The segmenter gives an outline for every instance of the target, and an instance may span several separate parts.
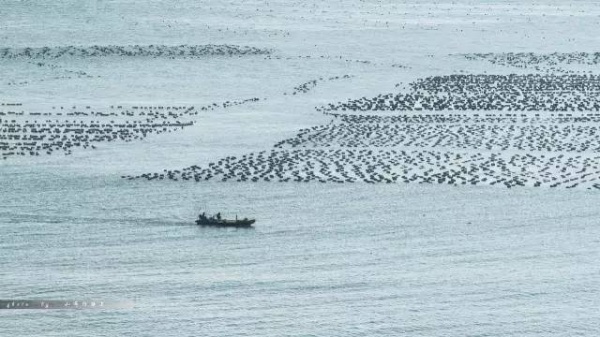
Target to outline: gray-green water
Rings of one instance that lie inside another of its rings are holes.
[[[2,296],[15,298],[129,300],[136,305],[130,309],[95,311],[0,311],[3,335],[136,335],[159,336],[228,335],[232,336],[367,335],[526,335],[531,336],[597,334],[597,308],[599,297],[597,284],[600,228],[597,224],[599,195],[591,191],[552,193],[546,189],[465,188],[419,185],[228,183],[191,184],[167,182],[128,181],[112,178],[50,175],[34,170],[27,174],[2,175],[0,209]],[[202,229],[192,224],[198,209],[205,205],[258,218],[255,230]]]
[[[299,129],[328,124],[332,118],[314,110],[319,106],[398,91],[419,78],[457,74],[522,74],[573,71],[598,74],[598,64],[547,64],[545,69],[505,67],[483,60],[466,60],[462,53],[534,52],[542,56],[557,52],[597,52],[600,6],[594,1],[556,1],[522,2],[465,0],[453,1],[161,1],[101,0],[0,1],[0,48],[51,47],[55,51],[75,46],[184,45],[227,44],[272,49],[272,56],[176,58],[156,57],[72,57],[0,60],[0,103],[23,103],[18,107],[2,105],[0,112],[23,109],[25,114],[0,118],[17,122],[77,119],[54,113],[73,108],[107,112],[110,106],[196,106],[192,127],[130,141],[97,142],[96,149],[75,147],[69,156],[61,151],[0,159],[0,299],[80,299],[134,302],[134,308],[99,310],[0,310],[0,336],[550,336],[597,336],[600,332],[600,266],[599,194],[595,190],[558,188],[449,186],[442,184],[239,183],[126,180],[118,177],[207,164],[225,157],[271,150],[276,143],[295,136]],[[199,228],[192,222],[202,210],[257,218],[255,230]],[[260,97],[258,102],[206,112],[198,108],[211,104]],[[594,139],[588,133],[589,152],[547,153],[553,155],[598,157]],[[78,121],[123,122],[134,117],[77,117]],[[552,170],[570,180],[576,169],[557,165]],[[292,95],[295,87],[320,79],[309,92]],[[580,140],[580,134],[570,133],[566,142]],[[506,130],[497,127],[499,141]],[[507,145],[522,142],[517,135]],[[30,112],[55,114],[31,116]]]

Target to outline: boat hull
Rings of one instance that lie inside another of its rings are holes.
[[[196,220],[196,224],[200,226],[222,227],[239,228],[247,228],[252,227],[252,224],[255,223],[255,219],[243,220],[202,220],[198,219],[200,220]]]

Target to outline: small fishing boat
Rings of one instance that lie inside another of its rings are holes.
[[[255,219],[248,219],[246,218],[242,219],[238,219],[236,215],[236,220],[231,220],[223,219],[219,213],[213,216],[207,216],[203,212],[196,221],[196,224],[200,226],[226,227],[245,228],[252,227],[252,224],[255,223]]]

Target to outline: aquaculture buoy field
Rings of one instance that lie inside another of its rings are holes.
[[[594,2],[422,1],[253,2],[67,1],[40,4],[24,1],[3,3],[0,43],[0,299],[30,301],[81,299],[133,304],[96,310],[0,310],[0,325],[5,335],[89,336],[137,335],[158,336],[348,336],[549,336],[598,335],[598,284],[600,176],[600,47],[600,5]],[[252,230],[195,226],[194,220],[203,212],[257,219]]]

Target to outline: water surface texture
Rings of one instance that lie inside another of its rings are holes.
[[[242,1],[100,1],[7,2],[1,6],[0,37],[0,299],[105,301],[129,305],[95,310],[0,310],[1,336],[513,336],[595,336],[599,334],[600,182],[600,55],[597,49],[600,8],[595,2],[423,1]],[[258,219],[253,229],[198,228],[193,221],[203,211]]]

